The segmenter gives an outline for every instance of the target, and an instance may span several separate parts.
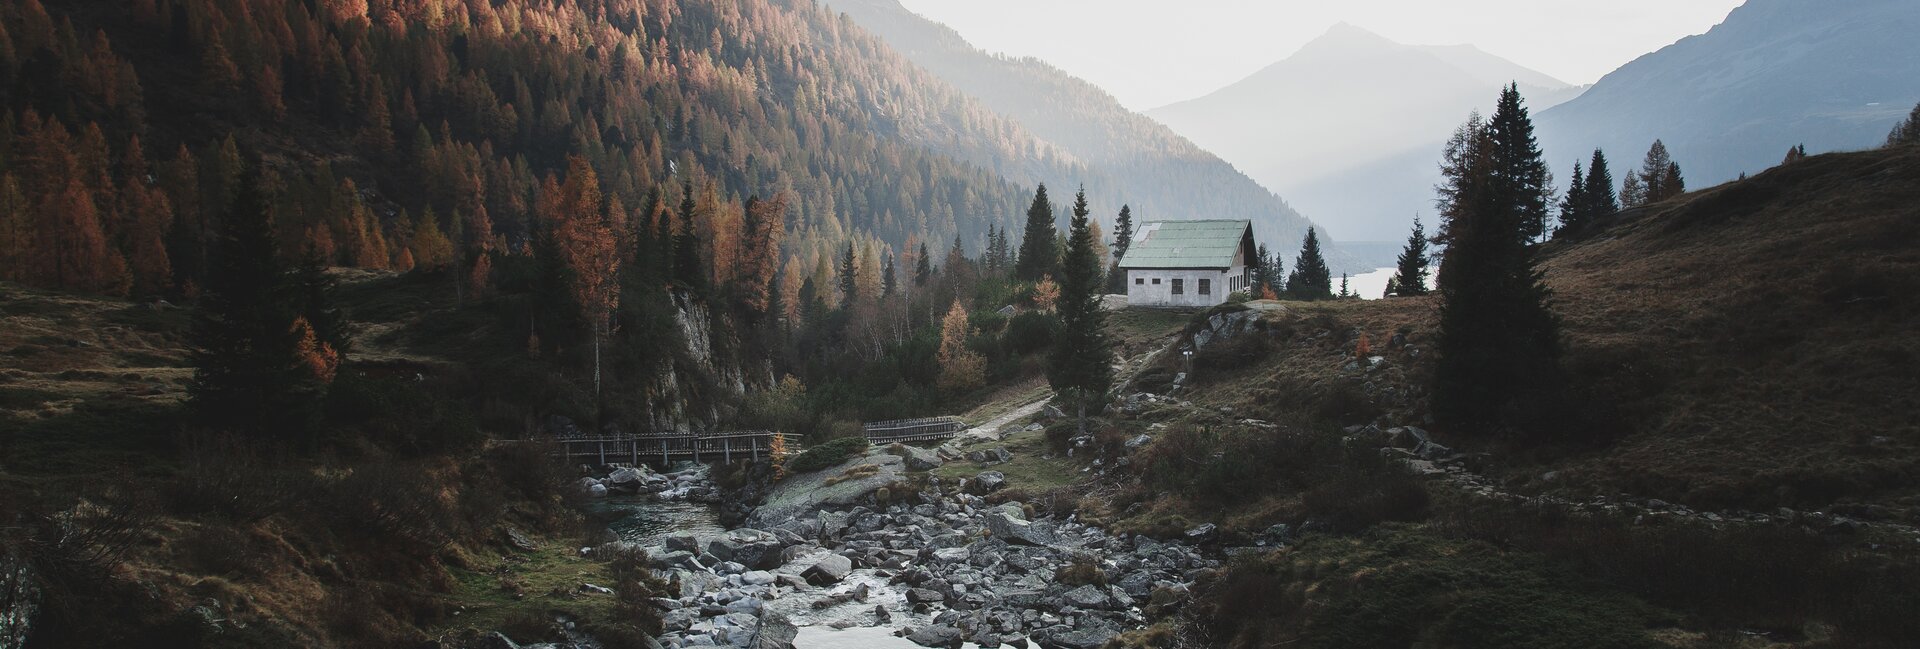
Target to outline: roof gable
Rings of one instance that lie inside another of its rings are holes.
[[[1121,259],[1119,267],[1123,269],[1182,268],[1231,268],[1242,244],[1251,244],[1251,220],[1174,220],[1145,222],[1138,228],[1126,255]]]

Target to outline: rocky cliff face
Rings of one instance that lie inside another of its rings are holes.
[[[721,423],[749,388],[767,386],[773,382],[771,366],[765,362],[750,363],[734,352],[741,344],[725,314],[715,315],[706,303],[682,292],[672,294],[676,332],[685,347],[677,351],[646,398],[651,412],[653,429],[683,431],[708,430]]]

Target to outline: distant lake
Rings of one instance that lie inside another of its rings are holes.
[[[1364,299],[1372,300],[1382,298],[1389,279],[1396,273],[1396,267],[1382,267],[1370,272],[1349,277],[1348,281],[1349,289]],[[1334,277],[1334,291],[1338,291],[1339,277]]]

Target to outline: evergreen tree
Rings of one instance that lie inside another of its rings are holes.
[[[1576,230],[1584,224],[1587,210],[1591,204],[1586,187],[1586,179],[1580,163],[1576,161],[1572,180],[1560,207],[1560,226],[1556,232],[1572,229]]]
[[[1646,156],[1641,169],[1637,174],[1640,186],[1645,189],[1640,205],[1660,202],[1684,193],[1685,189],[1679,166],[1672,160],[1668,150],[1662,141],[1657,139],[1650,148]]]
[[[838,266],[838,282],[842,297],[844,306],[851,306],[855,301],[858,290],[857,281],[858,269],[853,242],[849,241],[846,245]]]
[[[1114,241],[1111,248],[1113,258],[1117,262],[1123,258],[1129,249],[1135,233],[1130,205],[1123,205],[1115,222]]]
[[[1679,165],[1671,161],[1664,172],[1662,184],[1666,199],[1684,194],[1686,190],[1684,180]]]
[[[1329,299],[1333,297],[1330,271],[1323,258],[1317,236],[1313,228],[1309,228],[1305,236],[1293,272],[1287,276],[1286,291],[1292,299],[1305,300],[1318,300]]]
[[[1613,177],[1610,171],[1606,157],[1600,149],[1596,148],[1591,158],[1584,185],[1587,202],[1583,215],[1588,222],[1608,218],[1619,212],[1620,206],[1614,192]]]
[[[891,297],[894,293],[897,287],[894,257],[891,252],[887,252],[884,257],[882,281],[883,282],[882,293],[883,297]]]
[[[1278,253],[1263,252],[1263,266],[1265,270],[1266,280],[1263,293],[1268,292],[1278,296],[1285,294],[1285,282],[1286,276],[1283,259]],[[1260,250],[1265,251],[1265,247],[1263,243]]]
[[[209,266],[191,332],[195,373],[189,391],[192,406],[201,419],[210,426],[260,437],[299,435],[311,426],[324,387],[319,378],[305,371],[300,354],[301,336],[295,325],[300,316],[292,306],[286,268],[278,253],[271,204],[261,187],[258,170],[244,172],[208,257]],[[274,441],[305,441],[282,438]]]
[[[1049,359],[1048,374],[1049,383],[1059,397],[1075,409],[1080,433],[1086,434],[1086,417],[1090,409],[1096,414],[1104,404],[1112,382],[1112,342],[1105,330],[1105,315],[1101,305],[1102,269],[1083,196],[1078,200],[1071,220],[1068,246],[1060,267],[1059,283],[1060,293],[1056,308],[1062,326]]]
[[[1255,298],[1259,298],[1263,288],[1269,285],[1271,281],[1269,262],[1271,258],[1271,253],[1265,243],[1259,243],[1254,259],[1249,260],[1248,274],[1249,278],[1249,295]]]
[[[915,260],[916,266],[914,273],[914,284],[918,287],[923,287],[930,281],[933,271],[929,251],[923,240],[920,245],[918,253]]]
[[[1405,248],[1398,258],[1396,272],[1389,280],[1389,295],[1414,296],[1426,295],[1429,291],[1426,283],[1429,273],[1430,258],[1427,254],[1428,241],[1421,221],[1416,217]]]
[[[697,206],[694,196],[692,181],[688,180],[683,182],[683,198],[679,211],[681,230],[674,238],[674,278],[684,286],[697,289],[703,286],[706,274],[701,258],[699,237],[695,222]]]
[[[998,237],[997,230],[994,224],[989,222],[988,227],[986,248],[982,256],[983,267],[990,273],[994,273],[1000,270],[997,256],[995,254],[995,245]]]
[[[1541,422],[1534,417],[1555,406],[1559,383],[1557,322],[1546,306],[1550,293],[1542,284],[1524,226],[1527,215],[1545,206],[1537,186],[1543,166],[1528,113],[1514,85],[1503,90],[1495,114],[1483,127],[1465,126],[1460,149],[1449,146],[1448,159],[1460,166],[1450,169],[1441,195],[1451,199],[1442,228],[1450,237],[1445,263],[1440,267],[1441,319],[1438,341],[1439,360],[1435,368],[1433,409],[1438,422],[1452,430],[1466,432],[1494,429],[1529,430]]]
[[[1037,189],[1029,209],[1021,247],[1015,269],[1015,275],[1019,280],[1033,281],[1052,273],[1057,265],[1056,236],[1054,209],[1048,197],[1045,185],[1041,184]]]
[[[1354,297],[1354,294],[1350,291],[1349,282],[1349,274],[1343,273],[1340,283],[1340,287],[1336,297],[1343,299]]]
[[[1906,120],[1897,124],[1889,134],[1886,147],[1920,145],[1920,104],[1917,104]],[[1804,155],[1804,149],[1800,152]]]

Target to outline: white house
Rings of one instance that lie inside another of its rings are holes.
[[[1257,255],[1250,220],[1175,220],[1146,222],[1138,228],[1125,256],[1119,261],[1119,268],[1126,273],[1128,305],[1150,307],[1209,307],[1223,303],[1231,292],[1244,289],[1251,283],[1247,262]]]

